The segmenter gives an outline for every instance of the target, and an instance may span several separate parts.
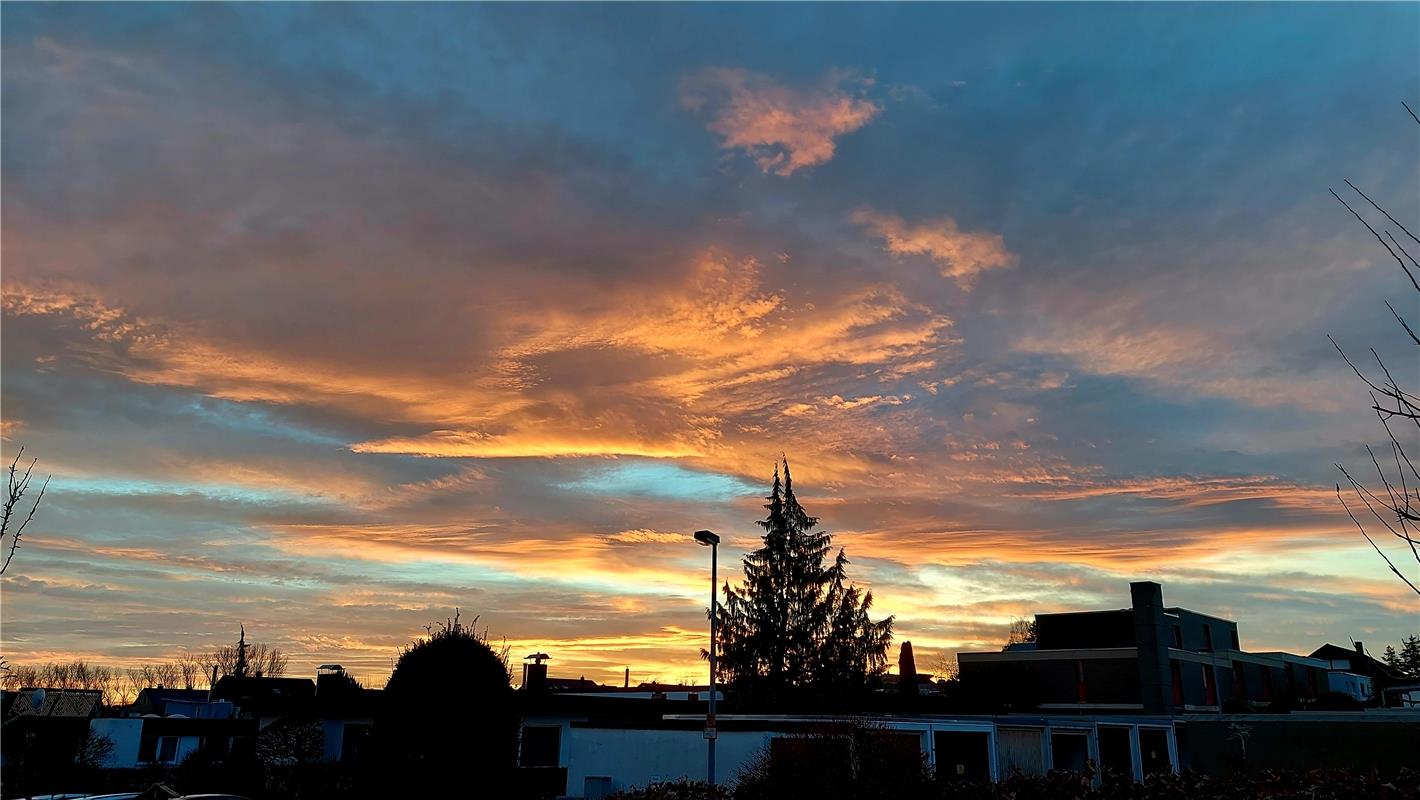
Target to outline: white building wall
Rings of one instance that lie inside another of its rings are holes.
[[[105,736],[113,743],[114,747],[105,760],[103,766],[109,768],[131,768],[136,766],[141,739],[143,720],[139,718],[97,718],[90,721],[90,730],[97,735]]]
[[[651,730],[584,728],[570,727],[563,749],[568,767],[567,792],[570,797],[582,797],[586,777],[611,777],[613,791],[642,787],[658,781],[705,780],[707,764],[707,743],[700,730]],[[738,772],[766,747],[775,734],[768,732],[720,732],[716,745],[716,781],[723,785],[732,785]]]
[[[179,764],[189,756],[200,748],[201,741],[201,737],[197,736],[179,736],[178,740],[175,759],[172,763]]]
[[[1369,677],[1347,672],[1330,671],[1328,675],[1328,688],[1332,691],[1343,693],[1359,701],[1366,701],[1370,699],[1372,692],[1371,681]]]

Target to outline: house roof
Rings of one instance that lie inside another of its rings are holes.
[[[96,690],[52,689],[38,687],[22,689],[15,693],[6,710],[6,719],[22,716],[64,717],[85,718],[96,716],[102,704],[102,691]],[[39,704],[35,704],[35,693],[43,691]]]
[[[305,678],[246,677],[226,676],[218,681],[212,692],[213,698],[229,700],[245,714],[287,713],[307,710],[312,706],[315,695],[315,682]]]
[[[1350,663],[1352,672],[1369,676],[1378,681],[1387,684],[1402,683],[1410,679],[1392,669],[1384,663],[1352,648],[1341,647],[1333,644],[1327,643],[1311,653],[1309,657],[1332,661],[1346,660]]]
[[[165,713],[165,707],[168,702],[202,702],[208,699],[208,690],[151,687],[142,690],[132,705],[132,710],[139,713]]]

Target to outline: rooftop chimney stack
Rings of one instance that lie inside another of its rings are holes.
[[[547,666],[545,662],[550,658],[547,654],[539,652],[528,656],[523,660],[533,662],[524,665],[524,678],[523,691],[531,693],[540,693],[547,690]]]
[[[1364,656],[1365,653],[1362,641],[1354,641],[1354,647],[1357,654]]]
[[[629,666],[625,668],[624,679],[624,688],[629,688]]]
[[[1173,691],[1161,585],[1155,582],[1141,581],[1130,583],[1134,631],[1142,702],[1145,714],[1164,714],[1173,711]]]

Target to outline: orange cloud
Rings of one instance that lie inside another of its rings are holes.
[[[977,275],[988,270],[1005,268],[1014,265],[1018,259],[1006,247],[1002,235],[961,231],[954,219],[944,218],[913,226],[899,216],[878,212],[871,209],[861,209],[850,215],[853,223],[867,228],[875,235],[883,239],[887,250],[894,255],[925,255],[938,263],[942,276],[956,279],[961,285],[970,286]]]
[[[842,90],[846,75],[832,72],[819,89],[799,90],[778,84],[766,76],[737,68],[706,68],[683,83],[682,103],[688,109],[709,114],[708,129],[722,136],[722,149],[743,149],[763,172],[787,176],[798,170],[827,163],[835,154],[835,139],[867,125],[881,110],[876,103]],[[860,86],[872,85],[866,81],[859,81]]]

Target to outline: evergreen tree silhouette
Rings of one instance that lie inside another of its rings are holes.
[[[763,546],[743,557],[744,583],[738,588],[725,583],[719,623],[720,666],[725,682],[758,705],[774,705],[798,695],[847,700],[885,670],[887,650],[891,641],[892,617],[876,622],[869,617],[873,597],[847,581],[848,558],[841,548],[830,562],[832,535],[818,528],[818,519],[808,514],[796,498],[789,465],[786,459],[777,466],[765,507]]]

